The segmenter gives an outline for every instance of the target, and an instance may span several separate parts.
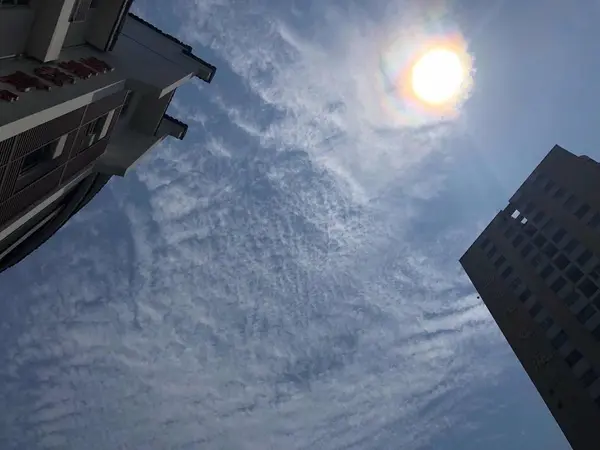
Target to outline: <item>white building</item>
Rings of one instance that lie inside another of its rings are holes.
[[[122,176],[149,150],[169,135],[182,140],[188,127],[165,113],[177,88],[195,76],[210,84],[216,69],[193,54],[190,47],[129,12],[132,0],[0,0],[0,271],[10,267],[44,242],[97,193],[113,175]]]

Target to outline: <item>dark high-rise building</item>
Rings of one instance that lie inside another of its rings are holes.
[[[166,113],[178,87],[194,78],[210,83],[217,69],[192,53],[191,47],[130,12],[131,0],[0,0],[0,271],[12,266],[42,244],[93,198],[113,176],[123,176],[148,151],[168,137],[183,139],[188,126]]]
[[[507,207],[498,213],[460,260],[462,265],[493,317],[567,438],[574,450],[600,449],[597,426],[600,422],[600,164],[585,156],[576,156],[556,145],[511,198]]]

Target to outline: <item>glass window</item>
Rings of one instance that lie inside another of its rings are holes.
[[[545,214],[541,211],[540,211],[534,216],[533,221],[538,224],[542,221],[545,216]]]
[[[593,316],[595,312],[595,310],[592,306],[588,304],[578,313],[576,317],[579,322],[583,324]]]
[[[576,210],[574,214],[577,218],[581,219],[590,209],[590,207],[588,204],[584,203]]]
[[[593,255],[592,252],[586,249],[577,259],[577,262],[582,266],[584,266],[590,259]]]
[[[563,197],[565,195],[565,191],[561,186],[555,193],[552,197],[557,199]]]
[[[512,289],[515,291],[519,288],[522,283],[521,279],[518,277],[516,277],[510,284],[511,289]]]
[[[525,207],[524,212],[526,214],[528,214],[532,212],[534,208],[534,206],[532,202],[528,202]]]
[[[543,279],[547,279],[554,271],[555,270],[553,266],[549,264],[541,271],[540,275]]]
[[[570,254],[576,249],[579,243],[578,239],[572,238],[565,247],[564,249],[565,253]]]
[[[531,297],[531,293],[528,288],[524,292],[523,291],[519,297],[519,300],[523,303],[524,303]]]
[[[546,184],[543,189],[544,189],[545,192],[549,192],[555,185],[555,184],[552,180],[548,180]]]
[[[583,273],[582,272],[577,266],[573,265],[571,265],[567,271],[566,274],[569,279],[575,284],[583,277]]]
[[[553,292],[557,293],[566,285],[566,281],[563,277],[559,277],[552,283],[551,287],[550,287]]]
[[[490,260],[496,253],[496,248],[493,244],[491,248],[488,252],[487,255],[487,256]]]
[[[540,324],[540,325],[544,331],[547,331],[553,324],[554,323],[553,319],[549,316],[548,315]]]
[[[533,243],[539,248],[541,248],[546,242],[546,238],[541,234],[539,234],[534,238]]]
[[[569,210],[573,208],[575,205],[576,200],[574,195],[569,195],[569,196],[563,205],[565,209]]]
[[[558,349],[567,341],[568,337],[565,332],[562,329],[551,341],[551,345],[556,349]]]
[[[582,359],[582,355],[578,350],[574,349],[564,358],[566,362],[569,367],[573,367],[576,364]]]
[[[551,217],[542,227],[542,231],[547,231],[551,229],[554,225],[554,221]]]
[[[504,235],[506,238],[510,238],[515,232],[516,231],[514,227],[510,226],[509,226],[505,232]]]
[[[508,266],[501,274],[501,277],[504,279],[508,278],[513,271],[512,267]]]
[[[490,242],[489,238],[484,238],[480,244],[480,246],[483,250],[484,249],[490,244]]]
[[[567,304],[567,306],[571,306],[576,303],[579,299],[580,298],[578,293],[574,291],[573,290],[564,300],[565,304]]]
[[[582,293],[588,298],[592,298],[595,294],[597,292],[598,288],[589,278],[585,278],[578,286]]]
[[[531,309],[530,308],[529,312],[532,317],[538,316],[537,315],[542,309],[542,307],[540,303],[539,302],[535,302]]]
[[[533,247],[532,245],[528,243],[522,248],[521,253],[522,256],[525,257],[530,254],[533,249]]]
[[[562,271],[563,270],[569,265],[570,261],[565,255],[561,253],[554,260],[555,265]]]
[[[542,259],[540,254],[537,254],[530,260],[532,267],[537,268],[541,263]]]
[[[582,375],[580,379],[584,387],[587,388],[591,386],[598,378],[598,374],[596,372],[593,368],[590,368]]]
[[[534,236],[537,231],[537,228],[530,223],[529,222],[524,226],[523,231],[527,236],[532,237]]]
[[[523,236],[519,234],[519,235],[516,236],[512,243],[514,247],[517,247],[523,242],[524,238]]]
[[[599,213],[595,213],[592,217],[588,223],[588,227],[589,226],[592,228],[596,228],[600,227],[600,215]]]
[[[504,257],[503,256],[499,256],[499,257],[494,264],[495,267],[498,268],[506,261]]]
[[[551,258],[558,252],[558,250],[552,243],[548,242],[544,247],[543,252],[544,253]]]
[[[600,323],[599,326],[598,324],[594,330],[592,330],[592,334],[596,340],[600,341]]]
[[[559,228],[552,237],[552,241],[556,242],[554,243],[559,243],[564,237],[566,235],[566,231],[562,228]]]

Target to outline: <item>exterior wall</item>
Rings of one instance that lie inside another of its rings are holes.
[[[509,206],[496,217],[461,259],[461,263],[506,338],[574,449],[592,449],[597,447],[594,425],[600,420],[600,227],[599,167],[597,163],[573,155],[556,146],[511,199]]]
[[[28,6],[22,6],[20,7],[11,7],[0,10],[0,58],[21,54],[25,52],[27,41],[33,22],[35,15],[34,9]]]
[[[54,60],[58,58],[64,42],[68,29],[70,23],[69,18],[75,4],[75,0],[46,0],[37,4],[35,10],[35,18],[28,37],[27,46],[27,54],[43,62]]]
[[[0,172],[2,179],[0,186],[0,227],[8,224],[93,164],[104,152],[125,96],[123,91],[103,99],[13,137],[0,143]],[[27,176],[20,174],[24,159],[28,154],[64,135],[68,136],[62,153],[46,170],[44,174],[37,174],[34,179],[22,179]],[[113,109],[115,113],[106,136],[90,146],[86,140],[85,127],[93,120],[106,114]]]
[[[63,48],[71,47],[78,45],[82,45],[86,43],[86,37],[87,31],[94,19],[96,8],[88,10],[85,21],[71,22],[69,23],[67,33],[63,44]]]

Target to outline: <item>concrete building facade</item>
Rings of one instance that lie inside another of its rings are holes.
[[[511,198],[507,207],[496,216],[459,261],[574,450],[595,449],[599,447],[595,426],[600,423],[600,164],[585,156],[576,156],[556,145]]]
[[[114,176],[123,176],[148,151],[169,136],[182,140],[188,128],[184,123],[168,115],[166,111],[178,87],[194,78],[210,83],[217,69],[192,53],[191,47],[129,12],[132,0],[0,0],[0,271],[15,264],[46,240],[95,195]]]

